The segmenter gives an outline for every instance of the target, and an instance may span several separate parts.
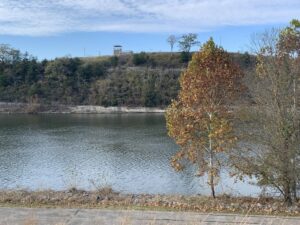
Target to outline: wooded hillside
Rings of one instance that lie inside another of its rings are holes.
[[[49,61],[46,60],[40,61],[30,55],[21,53],[21,52],[6,45],[0,45],[0,101],[11,102],[30,102],[48,104],[89,105],[118,106],[131,106],[164,107],[170,104],[171,100],[176,98],[179,88],[178,78],[181,73],[187,66],[187,59],[179,53],[146,53],[142,52],[137,54],[123,55],[118,57],[114,56],[108,56],[89,58],[73,58],[69,57],[59,58]],[[233,58],[240,66],[244,70],[254,67],[255,59],[247,53],[242,54],[236,53],[232,53]]]

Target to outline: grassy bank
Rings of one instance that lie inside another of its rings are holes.
[[[265,197],[256,198],[248,197],[233,197],[226,195],[219,196],[215,199],[205,196],[193,195],[195,196],[171,195],[130,194],[122,194],[114,191],[110,188],[103,188],[96,191],[87,191],[72,189],[65,191],[36,191],[34,192],[22,190],[6,190],[0,191],[0,206],[5,207],[47,207],[54,208],[58,207],[67,208],[98,208],[121,209],[156,210],[179,211],[212,212],[251,214],[278,215],[300,216],[300,202],[291,207],[287,207],[280,199]]]

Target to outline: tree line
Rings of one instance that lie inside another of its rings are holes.
[[[164,107],[170,104],[172,99],[176,98],[179,88],[179,83],[178,79],[181,73],[187,66],[187,62],[182,59],[181,53],[147,53],[143,52],[130,55],[125,55],[108,57],[80,58],[64,57],[51,60],[44,60],[40,61],[27,53],[23,53],[7,45],[0,45],[0,101],[13,102],[30,102],[45,104],[89,105],[93,104],[107,106],[133,106]],[[236,60],[240,63],[242,67],[247,67],[247,62],[252,60],[249,54],[236,55]]]

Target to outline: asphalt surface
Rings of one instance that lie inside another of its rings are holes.
[[[20,208],[0,208],[0,225],[168,225],[211,225],[215,224],[228,225],[253,225],[257,224],[262,225],[300,225],[300,217],[283,217],[261,216],[246,216],[235,214],[208,214],[189,212],[175,212],[153,211],[113,210],[91,209],[66,209]]]

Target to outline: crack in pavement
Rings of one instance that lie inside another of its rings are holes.
[[[67,225],[71,225],[71,223],[72,219],[76,217],[77,215],[81,210],[82,209],[77,209],[69,219],[65,222],[66,224]]]

